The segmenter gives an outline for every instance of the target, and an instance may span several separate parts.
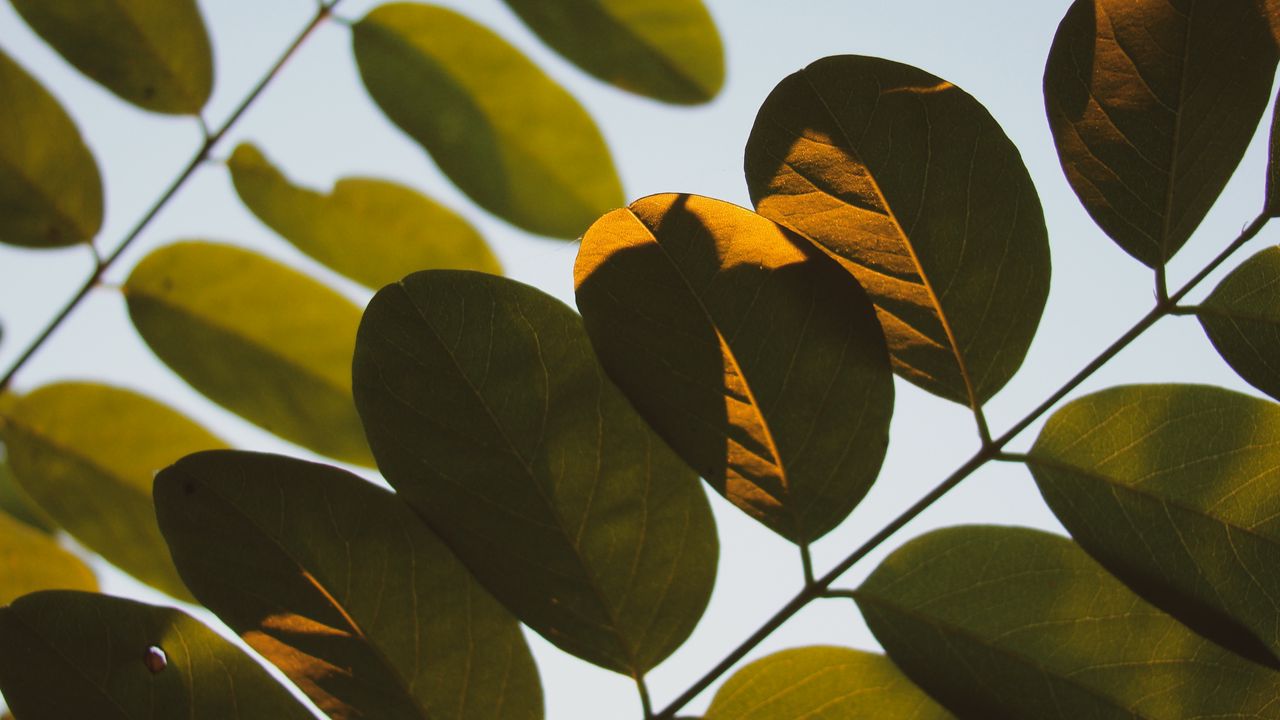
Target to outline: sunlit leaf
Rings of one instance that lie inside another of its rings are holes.
[[[73,717],[100,720],[147,720],[169,718],[196,720],[252,719],[313,720],[313,716],[241,650],[181,611],[98,594],[68,591],[47,591],[26,596],[0,611],[0,688],[16,716],[25,720],[67,720]]]
[[[802,647],[778,652],[747,665],[728,679],[716,694],[703,720],[779,720],[783,718],[804,718],[808,720],[847,720],[851,718],[874,718],[878,720],[950,720],[953,716],[912,683],[885,656],[839,647]]]
[[[227,162],[236,189],[243,202],[266,224],[307,254],[338,272],[375,289],[422,269],[469,269],[501,274],[502,268],[480,234],[460,216],[410,188],[390,182],[364,178],[346,178],[338,181],[329,195],[292,184],[254,145],[240,144]]]
[[[341,461],[373,465],[350,394],[350,362],[361,311],[352,303],[311,278],[256,253],[226,245],[195,241],[172,244],[152,252],[135,267],[123,288],[132,322],[155,353],[196,389],[219,404],[278,436]]]
[[[1280,405],[1219,388],[1189,385],[1154,385],[1115,388],[1081,398],[1062,408],[1050,418],[1032,450],[1028,464],[1049,506],[1085,550],[1149,601],[1175,615],[1192,628],[1243,655],[1280,667],[1280,569],[1275,560],[1280,557]]]
[[[52,537],[0,513],[0,606],[6,605],[23,595],[41,590],[58,589],[97,590],[97,583],[94,574],[80,559],[58,545]]]
[[[52,519],[34,503],[18,483],[6,459],[0,459],[0,511],[32,528],[51,534],[56,526]],[[0,425],[5,414],[4,410],[0,408]]]
[[[1068,539],[1022,528],[969,526],[943,529],[915,539],[890,555],[857,591],[858,603],[871,630],[899,669],[960,718],[1142,718],[1146,720],[1185,720],[1189,718],[1276,718],[1280,673],[1249,662],[1206,640],[1132,593]]]
[[[1199,224],[1240,161],[1268,103],[1278,49],[1253,0],[1220,0],[1213,2],[1154,0],[1076,0],[1059,26],[1045,69],[1044,90],[1050,126],[1067,179],[1096,223],[1127,253],[1152,268],[1163,264],[1179,250]]]
[[[1260,390],[1280,400],[1280,286],[1280,247],[1271,247],[1261,251],[1232,271],[1196,309],[1196,314],[1207,335],[1219,353],[1241,377]]]
[[[629,0],[505,0],[508,5],[548,44],[587,72],[624,89],[671,103],[692,104],[707,102],[717,94],[724,82],[723,48],[714,23],[701,0],[648,0],[644,2]]]
[[[209,37],[195,0],[76,0],[72,2],[44,0],[11,0],[14,7],[29,25],[71,64],[121,98],[147,110],[176,114],[199,114],[209,97],[213,86],[213,59]]]
[[[601,218],[584,235],[575,270],[578,303],[599,360],[639,411],[687,462],[733,503],[792,541],[806,544],[836,526],[866,494],[877,475],[886,450],[894,393],[885,342],[870,302],[850,275],[804,240],[755,213],[724,202],[698,196],[666,194],[647,197]]]
[[[718,550],[713,518],[698,480],[643,422],[597,364],[579,317],[563,304],[533,288],[490,275],[461,271],[426,271],[380,291],[371,302],[361,324],[353,367],[356,401],[381,471],[404,499],[431,525],[484,585],[522,621],[560,647],[589,661],[628,674],[641,674],[670,654],[689,634],[704,610],[714,580]]]
[[[577,238],[597,216],[624,203],[621,186],[600,131],[578,102],[517,50],[493,32],[450,9],[412,3],[389,3],[377,7],[353,27],[354,52],[365,87],[386,115],[427,150],[445,174],[482,207],[523,229],[556,237]]]
[[[857,277],[878,309],[896,373],[941,397],[972,406],[982,403],[1003,387],[1020,366],[1039,322],[1049,288],[1050,264],[1046,231],[1039,200],[1018,151],[984,107],[961,89],[919,69],[878,58],[839,56],[822,59],[781,81],[761,107],[746,148],[746,176],[758,212],[821,244]]]
[[[278,456],[217,450],[188,456],[160,473],[155,484],[156,513],[177,565],[192,592],[261,654],[287,674],[329,717],[337,719],[473,720],[542,717],[541,690],[532,658],[516,621],[480,587],[440,541],[396,496],[338,468]]]
[[[53,96],[4,53],[0,52],[0,155],[0,242],[24,247],[45,248],[68,246],[91,241],[101,226],[103,215],[103,190],[97,164],[75,124]]]
[[[98,384],[71,382],[45,386],[21,397],[15,406],[5,411],[1,430],[9,452],[9,461],[22,489],[39,507],[80,542],[131,575],[181,600],[191,599],[178,576],[156,524],[151,496],[153,474],[188,453],[225,446],[218,438],[173,409],[130,391]]]

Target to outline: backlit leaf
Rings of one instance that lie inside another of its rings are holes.
[[[402,501],[389,492],[337,468],[279,456],[217,450],[188,456],[160,473],[155,482],[156,513],[179,570],[193,593],[260,653],[287,674],[329,717],[337,719],[429,720],[541,719],[542,697],[536,669],[517,622],[475,582],[459,562]]]
[[[90,242],[100,229],[103,216],[103,188],[97,164],[74,122],[54,97],[4,53],[0,52],[0,155],[0,242],[24,247],[41,248],[61,247]]]
[[[796,543],[807,543],[835,527],[866,494],[877,475],[887,447],[894,392],[885,343],[870,302],[850,275],[804,240],[755,213],[724,202],[698,196],[666,194],[647,197],[601,218],[584,235],[575,270],[578,303],[599,360],[636,408],[687,462],[733,503]]]
[[[1232,271],[1196,309],[1196,314],[1207,335],[1219,353],[1241,377],[1260,390],[1280,400],[1280,288],[1276,285],[1280,277],[1280,247],[1271,247],[1261,251]]]
[[[624,89],[671,103],[692,104],[707,102],[717,94],[724,81],[723,47],[713,21],[701,0],[649,0],[645,2],[630,0],[504,0],[547,44],[589,73]]]
[[[601,214],[623,204],[621,185],[599,129],[577,101],[516,49],[489,30],[451,9],[412,3],[390,3],[379,6],[353,27],[354,52],[365,87],[384,113],[430,154],[444,173],[479,205],[525,230],[561,238],[576,238]]]
[[[45,589],[76,589],[90,591],[97,590],[96,579],[91,570],[78,558],[58,545],[53,538],[6,515],[0,513],[0,606],[6,605],[23,595]]]
[[[238,194],[259,219],[304,252],[338,272],[375,290],[421,268],[472,269],[501,275],[502,268],[478,232],[460,216],[408,187],[381,180],[351,177],[339,180],[328,195],[292,184],[254,145],[240,144],[227,162]]]
[[[198,114],[210,96],[213,84],[213,59],[209,37],[195,0],[11,0],[14,7],[29,25],[71,64],[121,98],[147,110],[176,114]]]
[[[995,394],[1018,370],[1039,322],[1049,288],[1050,264],[1046,231],[1039,200],[1019,153],[981,103],[951,83],[907,65],[869,57],[838,56],[821,59],[779,83],[759,111],[746,148],[746,176],[756,210],[822,245],[856,276],[876,305],[897,374],[933,393],[974,408]]]
[[[68,591],[47,591],[26,596],[0,611],[0,688],[15,715],[26,720],[67,720],[74,717],[101,720],[149,720],[165,718],[196,720],[260,719],[311,720],[315,717],[242,651],[182,611],[99,594]]]
[[[885,656],[838,647],[804,647],[782,651],[753,662],[730,677],[718,691],[704,716],[704,720],[778,720],[784,718],[804,718],[808,720],[847,720],[851,718],[874,718],[878,720],[951,720],[953,716],[912,683]]]
[[[1279,718],[1280,673],[1245,660],[1199,636],[1137,596],[1066,538],[1022,528],[969,526],[937,530],[912,541],[890,555],[857,591],[858,603],[872,632],[905,674],[959,717],[1040,720],[1044,718],[1141,718],[1145,720],[1185,720],[1189,718]]]
[[[1114,388],[1081,398],[1063,407],[1050,418],[1031,452],[1029,466],[1049,506],[1085,550],[1144,597],[1208,637],[1248,657],[1280,667],[1280,568],[1275,561],[1280,555],[1280,405],[1220,388],[1190,385],[1155,385]]]
[[[1199,224],[1240,161],[1268,103],[1278,51],[1254,0],[1076,0],[1058,27],[1045,70],[1044,90],[1050,126],[1067,179],[1096,223],[1127,253],[1152,268],[1163,264],[1179,250]]]
[[[657,664],[684,641],[703,612],[714,581],[718,548],[712,515],[698,480],[643,422],[598,366],[579,317],[563,304],[533,288],[495,276],[465,271],[427,271],[410,276],[376,294],[361,324],[353,367],[355,398],[380,470],[403,498],[422,516],[491,592],[529,626],[566,651],[615,671],[638,675]]]
[[[22,489],[51,518],[84,545],[138,579],[184,601],[191,598],[177,574],[155,520],[150,490],[155,473],[188,453],[225,446],[223,442],[175,410],[131,391],[99,384],[69,382],[45,386],[21,397],[3,416],[2,430],[12,468]]]
[[[228,245],[190,241],[156,249],[139,263],[123,286],[131,320],[152,350],[191,385],[217,403],[278,436],[339,460],[366,465],[372,464],[350,393],[350,363],[360,311],[354,304],[308,276],[255,253]]]
[[[46,533],[51,533],[56,529],[56,524],[27,495],[14,476],[6,458],[0,461],[0,511],[28,526]],[[5,412],[0,408],[0,418],[4,418]]]

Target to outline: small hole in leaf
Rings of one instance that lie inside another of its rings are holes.
[[[153,645],[147,648],[144,658],[144,663],[147,668],[152,674],[156,674],[163,670],[167,665],[167,657],[163,649],[156,645]]]

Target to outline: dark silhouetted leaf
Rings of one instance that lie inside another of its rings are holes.
[[[597,355],[610,375],[664,439],[726,498],[788,539],[804,544],[826,533],[844,519],[872,486],[886,451],[894,394],[884,339],[870,302],[850,275],[804,240],[749,210],[705,197],[667,194],[647,197],[601,218],[584,235],[575,270],[578,303]]]
[[[1214,290],[1196,310],[1196,314],[1207,335],[1219,353],[1239,375],[1255,387],[1276,399],[1280,399],[1280,286],[1280,247],[1271,247],[1259,252],[1230,273]]]
[[[121,98],[147,110],[176,114],[199,114],[209,97],[213,86],[213,59],[209,37],[195,0],[77,0],[70,2],[43,0],[11,0],[15,8],[31,26],[71,64]]]
[[[56,523],[30,499],[18,483],[6,459],[0,459],[0,511],[17,520],[33,528],[51,534],[56,528]],[[3,424],[4,410],[0,409],[0,424]],[[0,432],[0,438],[4,433]]]
[[[372,288],[379,288],[415,271],[425,269],[472,269],[501,275],[502,268],[480,234],[459,215],[409,188],[379,179],[347,178],[338,181],[329,195],[293,185],[254,145],[240,144],[227,162],[238,194],[259,219],[303,251],[330,268]]]
[[[350,394],[350,364],[360,312],[354,304],[315,280],[263,256],[233,246],[202,242],[182,242],[155,250],[136,266],[124,287],[131,320],[153,351],[197,390],[219,404],[283,438],[341,461],[373,465]]]
[[[1158,385],[1115,388],[1081,398],[1063,407],[1050,418],[1032,450],[1028,464],[1049,506],[1085,550],[1150,602],[1171,613],[1197,631],[1242,654],[1280,668],[1280,571],[1275,559],[1280,558],[1280,405],[1219,388],[1189,385]]]
[[[337,719],[428,720],[541,719],[542,693],[532,658],[516,621],[476,583],[438,538],[394,495],[338,468],[278,456],[217,450],[189,456],[159,474],[154,487],[157,516],[179,570],[193,593],[260,653],[287,674],[329,717]]]
[[[896,373],[943,398],[976,407],[1004,386],[1020,365],[1039,323],[1049,287],[1050,265],[1046,231],[1039,200],[1018,151],[983,106],[958,87],[915,68],[873,57],[839,56],[822,59],[781,81],[761,107],[746,148],[746,173],[751,196],[759,212],[822,245],[857,277],[878,309]]]
[[[380,291],[370,303],[360,328],[353,368],[355,397],[380,469],[397,491],[437,532],[488,589],[526,624],[566,651],[615,671],[638,675],[657,664],[684,641],[703,612],[714,581],[718,550],[713,517],[697,478],[643,422],[599,367],[579,317],[563,304],[533,288],[495,276],[465,271],[426,271]]]
[[[1270,132],[1265,201],[1267,213],[1271,217],[1280,217],[1280,95],[1278,93],[1272,113],[1272,123]]]
[[[447,8],[409,3],[388,3],[375,9],[353,27],[354,52],[365,87],[387,116],[427,150],[446,175],[483,208],[526,230],[561,238],[577,238],[601,214],[623,204],[622,190],[611,157],[598,128],[577,101],[514,48],[488,29]]]
[[[885,656],[838,647],[805,647],[782,651],[756,661],[738,671],[720,688],[704,716],[704,720],[779,720],[783,718],[803,718],[807,720],[847,720],[851,718],[865,718],[879,720],[951,720],[953,716],[912,683]]]
[[[94,574],[79,558],[60,547],[52,537],[0,513],[0,587],[0,606],[6,605],[23,595],[41,590],[58,589],[97,590],[97,584]]]
[[[1076,0],[1059,26],[1045,69],[1044,90],[1049,121],[1067,179],[1096,223],[1126,252],[1151,268],[1162,265],[1182,247],[1208,211],[1239,162],[1267,106],[1278,55],[1275,44],[1254,0]]]
[[[12,469],[21,487],[39,507],[80,542],[131,575],[181,600],[192,599],[178,576],[156,524],[150,489],[155,473],[188,453],[225,446],[219,439],[175,410],[131,391],[89,383],[62,383],[46,386],[20,398],[13,408],[4,411],[2,429]]]
[[[16,716],[28,720],[67,720],[78,717],[99,720],[153,720],[177,718],[192,720],[313,720],[314,716],[241,650],[181,611],[98,594],[68,591],[48,591],[29,595],[0,610],[0,688]]]
[[[604,81],[633,92],[671,103],[692,104],[707,102],[717,94],[724,82],[723,48],[713,21],[701,0],[649,0],[642,2],[623,0],[505,0],[508,5],[548,44],[584,70]]]
[[[942,529],[916,539],[891,554],[857,591],[858,603],[872,632],[902,671],[960,718],[1141,718],[1145,720],[1186,720],[1190,718],[1277,718],[1280,673],[1246,661],[1199,636],[1137,596],[1066,538],[1022,528],[969,526]]]
[[[84,142],[77,127],[54,97],[4,53],[0,52],[0,153],[0,242],[24,247],[43,248],[61,247],[90,242],[100,229],[103,215],[103,189],[96,161]]]

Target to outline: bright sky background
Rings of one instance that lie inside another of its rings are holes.
[[[1049,303],[1023,369],[986,407],[993,434],[1003,432],[1144,314],[1153,302],[1151,273],[1112,244],[1085,214],[1063,178],[1044,117],[1041,80],[1046,53],[1068,0],[900,0],[893,2],[837,0],[706,0],[726,43],[728,82],[716,102],[695,108],[665,106],[603,85],[551,52],[498,0],[441,0],[492,27],[565,85],[594,115],[613,151],[629,200],[657,192],[694,192],[749,206],[742,170],[743,146],[760,103],[779,80],[823,55],[873,54],[915,65],[957,84],[983,102],[1021,150],[1041,196],[1051,239],[1053,274]],[[239,139],[254,140],[294,181],[323,189],[344,174],[384,177],[412,186],[464,213],[493,244],[511,276],[572,302],[571,268],[576,245],[527,235],[478,209],[438,173],[430,158],[379,113],[362,89],[351,54],[349,29],[331,22],[317,32],[214,154],[225,158]],[[74,117],[99,161],[107,191],[107,215],[99,246],[112,248],[199,146],[197,123],[138,111],[77,73],[27,28],[7,3],[0,3],[0,46],[52,89]],[[660,709],[788,600],[802,584],[795,548],[712,494],[722,546],[718,583],[709,609],[689,642],[648,677],[655,706]],[[16,380],[20,391],[65,378],[92,378],[130,387],[168,401],[240,446],[307,456],[204,400],[152,357],[128,322],[120,293],[106,287],[93,295]],[[940,481],[978,448],[969,411],[900,382],[889,454],[877,485],[848,520],[813,547],[819,575]],[[258,222],[238,201],[224,167],[213,162],[199,172],[109,275],[114,284],[150,249],[181,238],[219,239],[249,246],[329,281],[363,304],[368,294],[306,258]],[[217,57],[217,81],[205,120],[217,127],[312,14],[314,0],[201,0]],[[28,252],[0,246],[0,368],[6,368],[91,270],[86,250]],[[854,587],[892,547],[932,527],[963,523],[996,523],[1058,528],[1022,466],[987,466],[846,576],[842,586]],[[1217,357],[1193,319],[1166,319],[1074,394],[1130,382],[1209,382],[1251,392]],[[577,661],[529,633],[544,683],[548,717],[563,720],[640,717],[631,680]],[[1266,138],[1260,133],[1223,199],[1170,267],[1170,288],[1176,288],[1244,228],[1261,207]],[[750,655],[808,644],[838,644],[870,649],[877,647],[849,600],[816,602]],[[114,573],[103,573],[106,590],[166,601]],[[354,21],[378,3],[371,0],[343,0],[337,14]],[[1277,238],[1270,228],[1237,258],[1241,260]],[[1039,422],[1010,449],[1028,448]],[[1189,299],[1200,299],[1222,275],[1221,271]],[[708,692],[685,711],[701,711],[710,700]]]

